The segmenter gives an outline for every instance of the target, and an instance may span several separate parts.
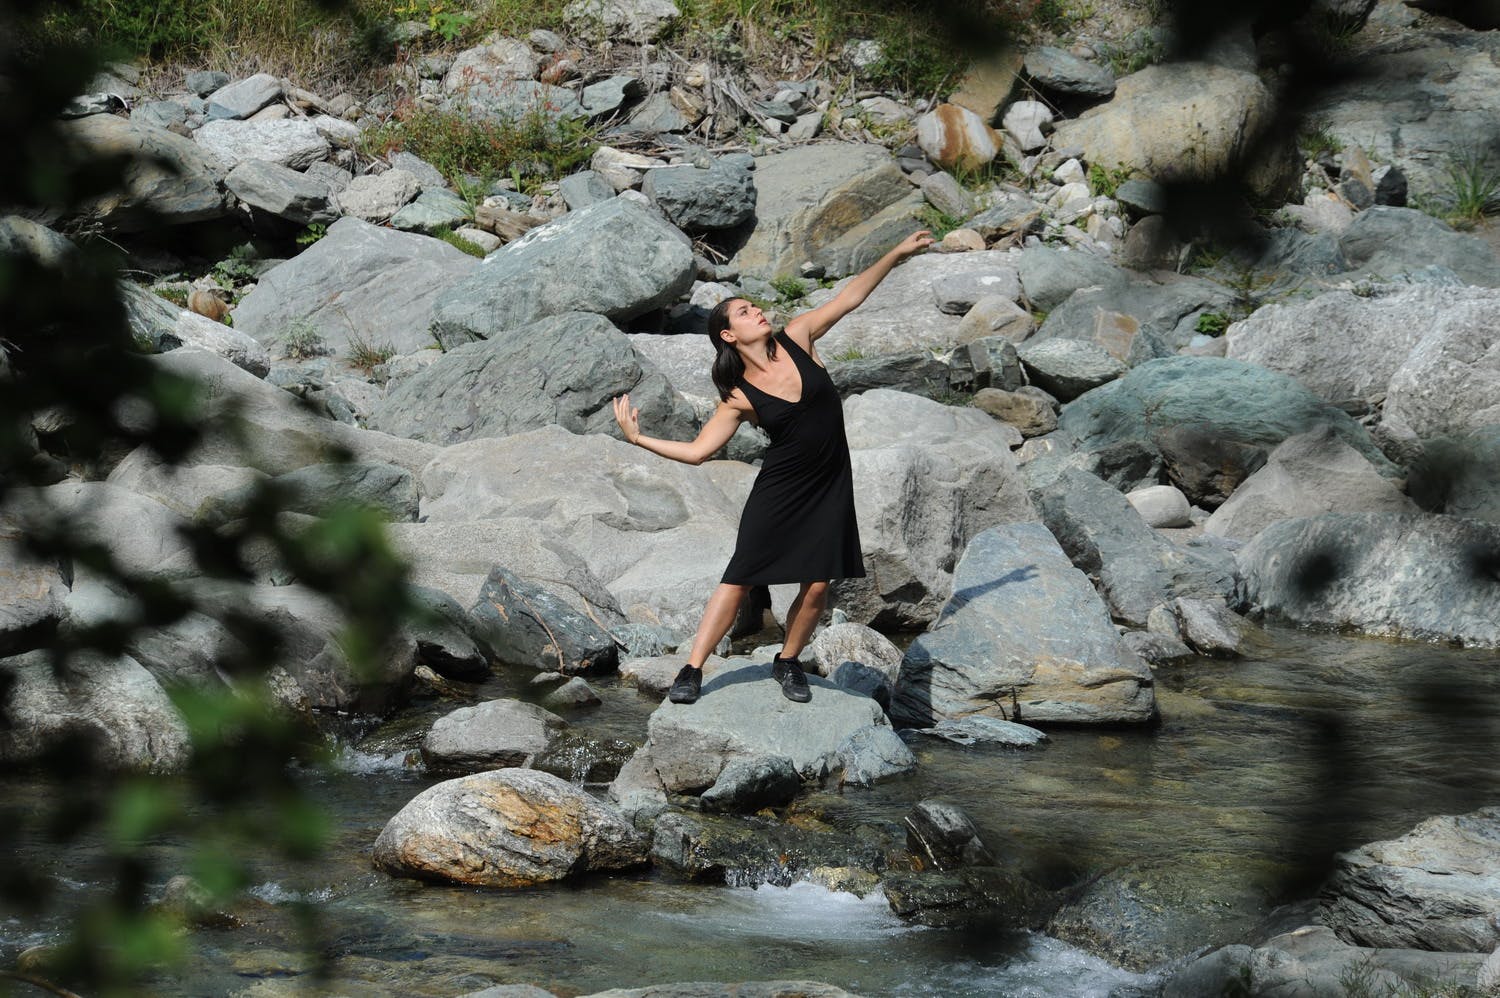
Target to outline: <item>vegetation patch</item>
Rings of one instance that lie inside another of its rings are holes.
[[[469,255],[482,259],[487,255],[485,249],[479,245],[457,234],[447,227],[441,227],[430,233],[433,237],[441,240]]]
[[[1120,185],[1129,180],[1134,171],[1132,167],[1120,163],[1114,168],[1106,167],[1099,163],[1091,163],[1087,172],[1087,180],[1091,193],[1095,196],[1115,197]]]
[[[293,360],[301,360],[326,355],[329,351],[327,345],[317,327],[310,321],[303,319],[290,321],[277,338],[286,357]]]

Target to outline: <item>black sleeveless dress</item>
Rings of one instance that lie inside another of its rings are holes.
[[[784,332],[777,334],[777,342],[791,355],[802,379],[802,397],[797,403],[769,394],[740,379],[740,385],[771,441],[741,517],[735,551],[721,581],[741,585],[768,585],[863,577],[865,573],[853,502],[852,472],[840,398],[830,375]]]

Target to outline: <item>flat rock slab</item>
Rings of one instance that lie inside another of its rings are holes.
[[[432,769],[465,771],[528,766],[549,748],[567,725],[563,719],[538,706],[511,699],[500,699],[454,710],[435,721],[421,743],[423,761]]]
[[[1500,572],[1500,525],[1436,514],[1328,513],[1315,517],[1281,521],[1266,528],[1236,554],[1243,573],[1245,599],[1269,614],[1303,626],[1350,629],[1367,634],[1454,643],[1476,647],[1500,647]]]
[[[532,770],[504,769],[442,782],[420,793],[389,821],[374,844],[373,858],[377,867],[396,876],[500,888],[528,887],[572,878],[587,872],[626,869],[646,862],[648,843],[618,812],[556,776]]]
[[[227,171],[249,160],[264,160],[300,171],[315,162],[326,159],[331,151],[331,146],[312,121],[303,119],[244,121],[224,120],[207,122],[193,133],[193,139],[203,152]]]
[[[227,202],[219,185],[227,166],[194,142],[165,129],[101,113],[58,124],[63,135],[82,146],[91,156],[130,156],[133,161],[122,190],[105,194],[79,207],[83,213],[118,231],[137,231],[166,224],[188,223],[216,218],[226,214]]]

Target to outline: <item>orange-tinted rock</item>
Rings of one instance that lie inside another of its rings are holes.
[[[946,169],[977,169],[992,161],[1000,151],[1001,139],[997,132],[973,111],[955,104],[943,104],[917,120],[918,143],[925,153],[936,163]]]

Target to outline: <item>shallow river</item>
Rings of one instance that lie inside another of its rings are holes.
[[[1307,896],[1331,850],[1403,833],[1423,817],[1500,802],[1500,654],[1272,630],[1259,635],[1249,656],[1231,661],[1199,659],[1157,672],[1163,722],[1149,729],[1053,730],[1049,744],[1030,752],[970,749],[919,739],[917,772],[867,790],[821,791],[803,804],[837,826],[896,822],[919,798],[939,796],[966,808],[994,853],[1021,861],[1056,888],[1124,866],[1199,888],[1202,938],[1240,929],[1281,902]],[[863,899],[813,886],[734,888],[682,884],[655,873],[589,881],[580,887],[520,892],[439,887],[389,879],[369,866],[369,849],[384,822],[432,779],[403,767],[399,733],[387,732],[341,754],[340,771],[312,777],[335,822],[335,848],[314,870],[258,862],[256,897],[239,929],[197,932],[185,971],[151,988],[163,996],[306,994],[310,961],[297,952],[296,901],[311,901],[322,917],[327,952],[335,956],[332,995],[455,995],[497,983],[535,983],[565,995],[669,981],[792,978],[825,981],[865,995],[1012,996],[1119,996],[1149,994],[1156,977],[1128,972],[1052,938],[913,927],[894,918],[879,895]],[[598,680],[605,704],[570,718],[590,734],[639,740],[653,704],[630,689]],[[86,850],[59,856],[42,843],[25,843],[15,860],[44,870],[75,898],[94,892]],[[9,966],[22,948],[59,938],[64,914],[43,919],[6,916],[0,923],[0,961]],[[60,789],[12,779],[2,785],[9,807],[24,807]],[[491,680],[485,696],[523,695],[522,676]],[[164,842],[162,869],[186,869],[180,847]],[[424,711],[433,717],[453,706],[432,702]]]

